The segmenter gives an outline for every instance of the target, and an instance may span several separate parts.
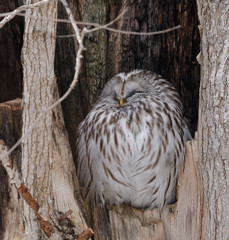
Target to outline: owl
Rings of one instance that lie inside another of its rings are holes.
[[[167,82],[163,77],[153,72],[142,70],[135,70],[128,73],[119,73],[108,82],[104,88],[98,100],[83,122],[79,126],[77,134],[76,150],[77,156],[77,175],[81,184],[84,188],[85,196],[93,199],[97,202],[107,203],[111,205],[118,205],[124,203],[137,208],[157,208],[162,209],[164,205],[174,202],[176,198],[176,185],[178,173],[185,160],[185,151],[184,142],[191,138],[186,122],[183,116],[183,111],[181,101],[179,95],[171,83]]]

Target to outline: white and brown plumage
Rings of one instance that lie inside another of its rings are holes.
[[[184,142],[190,138],[190,134],[186,125],[182,112],[182,105],[178,94],[174,87],[159,75],[148,71],[136,70],[126,74],[121,73],[112,78],[106,85],[99,99],[86,118],[79,126],[76,146],[77,158],[77,174],[81,183],[87,190],[87,196],[94,198],[97,201],[107,202],[110,204],[117,204],[126,203],[138,208],[155,207],[161,208],[175,199],[175,193],[177,176],[180,164],[184,163],[185,153]]]

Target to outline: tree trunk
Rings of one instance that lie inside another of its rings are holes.
[[[73,161],[67,133],[64,125],[61,107],[57,106],[53,111],[41,112],[44,110],[58,99],[56,80],[54,73],[54,63],[56,28],[56,22],[52,19],[57,18],[57,1],[51,1],[50,3],[42,6],[31,11],[33,18],[25,17],[25,24],[24,43],[22,52],[24,80],[23,103],[23,121],[22,136],[24,136],[37,119],[41,119],[33,128],[30,134],[23,140],[22,147],[22,176],[25,184],[40,205],[39,214],[55,226],[55,230],[51,239],[75,239],[77,235],[83,231],[86,226],[80,210],[77,203],[77,197],[79,200],[75,169]],[[23,215],[25,227],[25,232],[27,239],[44,239],[44,235],[39,229],[38,223],[34,220],[35,216],[33,212],[25,202]],[[74,211],[68,218],[61,222],[57,220],[60,216],[69,210]]]
[[[202,239],[213,239],[224,240],[229,239],[229,207],[228,205],[229,193],[229,105],[229,40],[228,36],[229,26],[229,6],[228,1],[203,1],[199,0],[199,15],[202,35],[201,42],[201,75],[200,98],[199,119],[198,132],[199,160],[201,168],[201,173],[203,181],[204,195],[204,209],[202,235]]]

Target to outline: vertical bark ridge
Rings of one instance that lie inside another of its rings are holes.
[[[200,156],[199,157],[204,187],[205,207],[205,212],[204,219],[206,228],[203,228],[203,235],[204,239],[228,239],[229,235],[228,229],[229,215],[228,201],[229,197],[229,190],[228,186],[229,178],[229,150],[228,146],[229,142],[229,90],[228,86],[229,80],[229,53],[228,28],[229,14],[228,16],[229,6],[227,1],[214,1],[208,2],[200,1],[200,20],[202,32],[201,47],[201,75],[200,98],[199,121],[198,131],[199,149]]]

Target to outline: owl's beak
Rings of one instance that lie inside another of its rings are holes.
[[[120,106],[121,108],[124,102],[124,100],[121,96],[120,101]]]

